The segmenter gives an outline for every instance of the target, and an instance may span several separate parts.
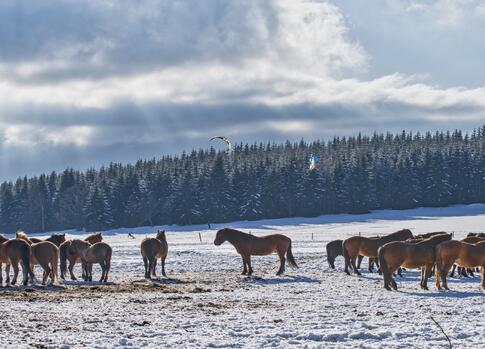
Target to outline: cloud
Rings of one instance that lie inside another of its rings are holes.
[[[215,134],[225,134],[235,141],[277,141],[321,138],[365,132],[455,128],[472,129],[485,121],[485,89],[482,85],[473,87],[443,86],[433,83],[435,76],[445,76],[446,66],[439,70],[425,69],[414,61],[412,55],[398,51],[402,46],[417,50],[426,45],[412,36],[412,26],[420,33],[461,32],[457,21],[454,29],[444,28],[436,18],[426,27],[422,20],[441,15],[436,1],[398,1],[391,3],[375,0],[366,2],[371,14],[362,10],[363,3],[352,0],[341,2],[301,0],[250,1],[142,0],[137,2],[41,0],[35,2],[5,0],[0,5],[0,179],[66,167],[87,168],[111,161],[128,161],[210,145],[206,139]],[[475,1],[445,2],[449,9],[459,3],[461,11],[470,11]],[[437,51],[445,45],[443,40],[436,40]],[[450,58],[441,57],[448,64],[455,54],[450,51]]]

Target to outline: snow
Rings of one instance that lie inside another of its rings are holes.
[[[369,235],[385,234],[407,227],[415,233],[442,231],[455,232],[455,238],[461,238],[468,233],[485,230],[485,204],[440,208],[424,208],[401,211],[378,211],[363,215],[335,215],[312,218],[297,218],[248,222],[235,222],[227,225],[258,235],[281,233],[292,237],[294,254],[300,269],[287,268],[285,276],[275,277],[278,265],[276,255],[252,258],[255,277],[249,278],[241,275],[242,261],[231,245],[214,246],[213,241],[217,229],[225,225],[213,223],[211,231],[206,226],[166,227],[169,250],[166,267],[169,278],[151,282],[143,279],[143,265],[139,251],[139,243],[146,234],[152,235],[158,226],[105,231],[105,239],[113,248],[111,284],[103,285],[70,281],[59,286],[0,289],[0,306],[3,311],[0,341],[5,348],[25,348],[35,346],[39,348],[202,348],[349,348],[441,348],[449,346],[446,338],[431,319],[432,317],[442,326],[456,348],[484,348],[485,338],[483,321],[485,295],[478,277],[467,279],[453,278],[449,280],[451,291],[436,291],[433,279],[429,281],[430,292],[419,289],[419,272],[414,270],[407,271],[403,279],[397,278],[399,290],[390,292],[384,289],[381,276],[363,270],[363,276],[348,276],[342,272],[343,261],[341,257],[336,260],[336,270],[329,269],[325,256],[326,242],[358,234]],[[100,268],[95,266],[94,277],[100,277]],[[136,239],[128,238],[127,232],[133,232]],[[75,274],[81,274],[78,266]]]

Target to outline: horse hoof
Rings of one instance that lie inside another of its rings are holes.
[[[162,273],[163,278],[164,277],[167,277],[166,273]]]

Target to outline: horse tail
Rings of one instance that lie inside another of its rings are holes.
[[[389,268],[386,260],[384,256],[384,250],[382,247],[378,249],[378,258],[380,266],[380,269],[382,273],[384,280],[385,285],[388,285],[388,283],[390,275]]]
[[[54,250],[54,255],[52,259],[51,266],[52,264],[52,272],[53,276],[52,281],[53,283],[58,282],[59,277],[58,276],[58,267],[59,253],[59,249],[56,247]]]
[[[25,243],[20,246],[20,250],[22,265],[23,263],[23,268],[27,268],[27,274],[33,281],[35,278],[35,276],[33,272],[30,264],[31,260],[31,247],[29,244]]]
[[[296,268],[298,268],[298,266],[294,258],[291,247],[291,239],[289,245],[286,255],[287,259],[287,260],[290,265]]]
[[[440,282],[440,272],[442,268],[441,266],[442,264],[440,249],[440,247],[441,246],[437,245],[434,250],[435,258],[435,281],[437,288],[439,288]]]
[[[106,254],[105,258],[105,262],[108,267],[110,267],[111,260],[112,254],[112,250],[113,249],[109,248]]]
[[[60,245],[59,250],[60,263],[61,277],[62,278],[64,279],[64,275],[66,274],[67,270],[67,252],[68,244],[66,243],[64,243]]]

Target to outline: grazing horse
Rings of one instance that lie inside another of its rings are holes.
[[[19,269],[18,265],[21,261],[23,272],[23,284],[27,285],[29,277],[34,281],[34,275],[31,268],[31,247],[26,241],[19,239],[13,239],[7,240],[4,236],[0,235],[0,284],[1,282],[1,263],[6,263],[6,283],[9,284],[9,279],[10,263],[14,270],[14,275],[11,284],[15,285],[17,280]]]
[[[403,241],[412,237],[413,235],[411,231],[407,229],[404,229],[382,237],[374,238],[359,236],[353,236],[343,241],[343,252],[345,260],[345,271],[349,276],[350,273],[348,269],[350,264],[356,274],[361,275],[355,264],[358,255],[366,256],[370,258],[377,258],[378,254],[378,248],[387,243],[393,241]]]
[[[277,273],[277,276],[283,274],[285,270],[285,254],[290,265],[296,268],[298,267],[292,253],[291,244],[291,239],[281,234],[275,234],[261,237],[257,237],[231,228],[223,228],[217,232],[214,244],[218,246],[227,241],[234,246],[237,252],[241,255],[243,262],[243,270],[242,275],[252,275],[253,271],[251,264],[251,255],[259,256],[268,255],[276,251],[278,254],[280,261],[280,267]]]
[[[391,290],[390,285],[397,291],[397,284],[391,275],[401,266],[412,268],[421,268],[421,280],[420,284],[422,289],[428,290],[427,284],[427,280],[431,274],[432,268],[435,262],[435,246],[445,241],[451,240],[452,234],[443,233],[445,234],[435,235],[422,241],[415,243],[411,243],[399,241],[390,242],[379,248],[378,255],[384,280],[384,286],[387,290]]]
[[[149,279],[153,276],[156,277],[156,272],[155,272],[157,260],[159,258],[161,259],[161,263],[162,275],[166,278],[165,267],[165,260],[167,256],[168,250],[168,245],[165,234],[165,230],[158,230],[157,234],[155,238],[145,238],[141,243],[141,254],[143,259],[145,271],[145,278]]]
[[[483,241],[473,244],[461,241],[452,240],[441,244],[436,247],[436,264],[435,279],[436,287],[441,291],[441,286],[447,290],[449,290],[446,278],[448,272],[454,263],[455,264],[467,268],[481,267],[482,287],[485,290],[485,241]]]
[[[44,241],[48,241],[53,243],[58,247],[64,242],[66,241],[65,234],[65,233],[61,234],[52,234],[50,237],[43,240],[44,239],[35,238],[33,237],[29,238],[32,243],[38,243]]]
[[[101,267],[102,271],[100,282],[107,282],[109,272],[111,264],[112,248],[107,244],[103,242],[99,242],[92,245],[88,242],[80,239],[69,240],[70,244],[70,250],[72,254],[80,257],[83,269],[84,281],[92,281],[92,267],[94,263],[98,263]],[[65,269],[65,262],[64,267]]]
[[[332,269],[335,269],[335,261],[336,257],[341,256],[343,256],[342,245],[343,241],[341,240],[336,240],[329,242],[326,246],[327,257],[327,261],[329,265]],[[360,269],[362,261],[364,257],[359,255],[358,257],[357,264],[357,268]],[[373,260],[369,258],[369,272],[371,269]]]
[[[60,248],[60,259],[61,277],[64,281],[67,268],[70,273],[71,280],[77,280],[73,272],[73,269],[76,263],[81,261],[80,256],[71,248],[71,244],[73,240],[68,240],[61,244]],[[103,238],[101,233],[96,233],[91,235],[84,239],[84,241],[88,241],[91,245],[102,241]],[[84,268],[82,268],[83,273],[82,276],[83,280],[85,277],[84,272]],[[66,265],[67,260],[69,261],[69,265],[68,269]]]
[[[51,279],[51,283],[57,282],[58,276],[58,270],[59,250],[57,246],[53,243],[49,241],[41,241],[37,243],[32,243],[25,233],[21,232],[16,232],[16,239],[21,239],[25,241],[30,245],[31,249],[31,257],[30,261],[32,272],[34,265],[39,264],[42,268],[44,270],[42,284],[45,285],[49,276]]]

